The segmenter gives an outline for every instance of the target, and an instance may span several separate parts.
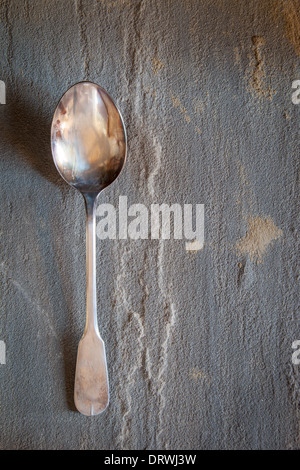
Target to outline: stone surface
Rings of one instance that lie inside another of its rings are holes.
[[[299,445],[299,366],[292,363],[292,343],[299,338],[297,267],[299,209],[297,179],[300,106],[292,103],[292,81],[300,78],[299,1],[175,0],[64,0],[2,0],[0,8],[0,79],[6,83],[6,105],[0,105],[1,204],[0,237],[0,339],[6,345],[6,364],[0,364],[0,449],[298,449]],[[73,388],[77,346],[85,324],[85,242],[83,197],[61,179],[52,162],[50,143],[50,124],[58,100],[71,84],[88,78],[108,90],[121,110],[127,129],[129,146],[127,164],[118,181],[99,196],[99,203],[111,203],[117,208],[120,194],[128,197],[128,203],[205,204],[205,242],[202,249],[186,250],[185,240],[97,240],[98,298],[99,323],[106,346],[112,403],[104,414],[93,418],[80,415],[74,409]]]

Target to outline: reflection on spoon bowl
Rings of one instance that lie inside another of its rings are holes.
[[[73,86],[64,94],[55,111],[53,119],[51,133],[52,151],[57,169],[63,178],[70,184],[82,192],[91,192],[98,193],[112,182],[119,174],[125,162],[126,150],[126,134],[120,113],[110,97],[103,88],[90,82],[82,82]]]

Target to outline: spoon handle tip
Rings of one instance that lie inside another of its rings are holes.
[[[102,412],[107,408],[109,401],[109,392],[105,348],[103,340],[94,334],[87,334],[80,340],[78,348],[76,368],[75,379],[74,396],[75,406],[79,412],[87,416],[92,416],[97,415]]]

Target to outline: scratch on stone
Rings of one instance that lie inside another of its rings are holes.
[[[253,190],[248,178],[246,170],[244,165],[240,161],[236,159],[236,164],[238,169],[240,182],[239,189],[239,199],[237,200],[237,204],[242,204],[242,208],[243,212],[249,214],[254,212],[254,202],[255,198]]]
[[[58,337],[54,327],[47,311],[42,308],[38,303],[38,302],[32,299],[28,293],[21,285],[18,281],[9,276],[8,269],[2,261],[1,266],[1,271],[10,281],[22,294],[26,301],[36,309],[41,315],[43,319],[46,319],[47,324],[52,333],[56,338]]]
[[[130,306],[127,298],[126,281],[125,277],[126,275],[126,263],[125,258],[127,253],[123,246],[118,246],[117,257],[119,267],[119,271],[116,277],[115,287],[117,306],[117,311],[120,309],[128,315],[130,314]],[[124,406],[124,411],[122,410],[123,417],[122,420],[120,433],[117,439],[123,450],[130,433],[130,425],[131,397],[129,384],[127,382],[126,387],[121,387],[121,400],[124,396],[125,401]],[[124,377],[127,375],[129,383],[132,383],[134,378],[135,368],[128,371],[127,366],[129,367],[130,362],[127,354],[127,360],[124,365],[124,369],[126,369],[126,373],[124,373]],[[118,342],[122,348],[121,360],[126,357],[126,351],[123,351],[124,346],[122,341]],[[125,390],[125,396],[122,394]],[[123,333],[123,328],[120,329]]]
[[[159,404],[157,443],[160,449],[165,448],[165,444],[163,441],[164,427],[164,423],[163,419],[166,401],[165,394],[165,389],[166,383],[165,378],[165,374],[167,370],[168,362],[169,345],[174,327],[176,323],[176,311],[174,303],[173,303],[169,292],[165,284],[165,278],[163,266],[164,241],[160,239],[158,254],[158,285],[162,296],[164,300],[164,309],[166,326],[164,332],[164,340],[162,341],[160,358],[157,376]]]
[[[158,393],[160,402],[159,405],[159,415],[158,413],[159,420],[157,438],[157,442],[159,443],[162,436],[164,431],[164,426],[163,419],[166,401],[164,390],[166,385],[165,377],[165,373],[167,369],[168,363],[168,354],[169,344],[171,336],[172,331],[176,321],[176,312],[174,304],[170,303],[167,308],[168,310],[168,319],[166,323],[165,334],[165,338],[162,344],[161,349],[161,359],[157,379],[159,385],[158,388]],[[159,448],[165,448],[162,441],[162,445],[159,444]]]
[[[250,260],[253,261],[262,262],[262,258],[266,251],[269,245],[282,236],[283,234],[282,230],[275,226],[273,220],[269,217],[265,218],[259,217],[250,217],[248,223],[249,227],[245,237],[240,240],[236,243],[236,248],[238,253],[243,255],[247,254],[250,256]]]
[[[142,366],[142,356],[144,348],[143,341],[144,336],[145,338],[145,332],[143,322],[139,313],[132,310],[131,316],[134,320],[136,326],[138,330],[137,344],[136,353],[134,361],[129,360],[129,364],[135,364],[129,371],[126,376],[126,387],[123,383],[123,387],[126,391],[125,397],[126,399],[126,410],[124,413],[122,421],[121,432],[119,438],[122,450],[129,449],[130,447],[129,442],[131,426],[132,400],[132,387],[134,386],[136,373]]]
[[[289,450],[298,450],[300,445],[300,410],[299,406],[300,400],[300,375],[299,366],[297,366],[290,364],[287,373],[287,377],[289,390],[292,397],[292,403],[296,404],[296,415],[298,419],[298,433],[295,437],[294,441],[288,443],[287,448]]]
[[[122,449],[130,448],[129,442],[131,427],[132,399],[132,388],[135,383],[137,371],[142,367],[145,348],[144,345],[145,329],[143,316],[138,312],[134,311],[128,298],[128,283],[126,279],[127,259],[129,252],[127,247],[121,249],[118,245],[118,253],[120,269],[116,279],[115,289],[118,302],[117,306],[125,312],[128,318],[126,329],[137,329],[136,340],[134,343],[138,347],[134,347],[134,360],[128,356],[128,349],[124,341],[119,341],[120,347],[122,344],[122,352],[121,357],[124,362],[124,380],[126,377],[126,386],[122,385],[120,395],[124,400],[122,413],[123,415],[120,433],[117,440],[120,444]],[[125,334],[124,328],[121,328],[122,334]],[[124,336],[132,337],[132,334]],[[125,396],[123,393],[125,390]]]
[[[152,372],[152,366],[150,356],[150,352],[148,347],[146,347],[145,350],[145,366],[148,378],[149,384],[153,377]]]
[[[144,276],[145,269],[147,269],[148,264],[148,260],[147,256],[145,256],[144,263],[144,267],[141,271],[140,269],[139,278],[139,283],[142,288],[144,292],[144,296],[142,302],[144,315],[145,317],[146,311],[146,303],[149,297],[149,289],[147,284],[145,283]],[[152,368],[149,348],[143,343],[142,347],[144,350],[143,354],[145,365],[146,379],[149,385],[152,378]],[[145,334],[144,325],[142,321],[143,331],[143,336],[145,336]]]
[[[155,184],[157,175],[159,172],[161,166],[162,154],[162,147],[156,136],[153,135],[152,140],[153,138],[153,144],[155,160],[153,168],[150,174],[149,173],[147,184],[149,193],[153,196],[155,195]]]

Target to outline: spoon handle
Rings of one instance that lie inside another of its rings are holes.
[[[86,321],[84,333],[79,343],[77,357],[75,378],[74,397],[75,404],[78,411],[85,415],[92,416],[101,413],[108,406],[109,396],[108,381],[106,359],[104,342],[100,336],[97,319],[96,276],[96,241],[95,206],[96,195],[84,194],[86,211],[86,258],[87,280],[86,315]]]

